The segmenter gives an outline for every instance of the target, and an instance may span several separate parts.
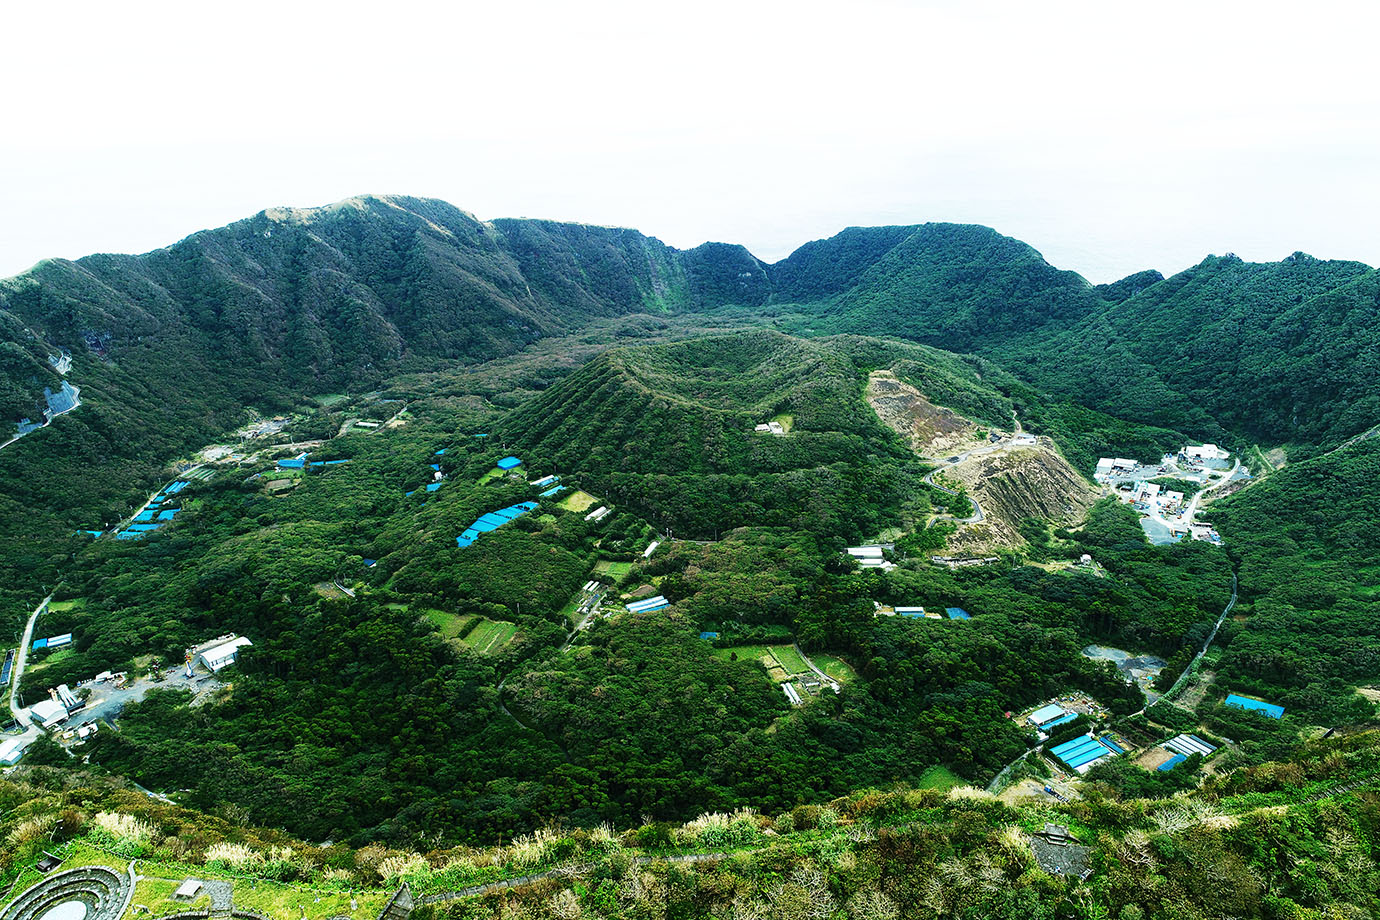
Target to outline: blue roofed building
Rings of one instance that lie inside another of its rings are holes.
[[[521,465],[522,461],[518,458],[514,456],[508,456],[501,459],[497,462],[497,467],[502,470],[511,470]]]
[[[492,531],[514,519],[537,508],[537,502],[527,501],[503,508],[497,511],[487,513],[479,518],[460,535],[456,537],[457,547],[464,548],[472,545],[480,534]]]
[[[967,620],[971,619],[971,615],[961,608],[955,607],[946,607],[946,613],[950,619],[959,620]]]
[[[1225,705],[1250,711],[1259,712],[1274,719],[1280,719],[1285,711],[1284,707],[1252,698],[1241,696],[1233,693],[1226,696]]]

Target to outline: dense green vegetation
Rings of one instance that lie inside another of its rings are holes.
[[[143,901],[166,896],[186,876],[235,881],[235,902],[283,920],[289,916],[319,920],[357,906],[371,916],[402,881],[419,897],[492,883],[478,895],[417,908],[417,920],[494,920],[515,915],[533,918],[712,918],[735,915],[872,920],[965,916],[1091,920],[1108,917],[1247,918],[1369,916],[1380,906],[1374,852],[1380,812],[1375,785],[1380,751],[1373,732],[1296,748],[1277,761],[1211,778],[1197,791],[1168,800],[1112,797],[1106,783],[1093,782],[1079,801],[1010,806],[971,791],[947,795],[932,789],[863,791],[814,807],[704,814],[689,823],[635,822],[620,828],[551,827],[494,847],[447,849],[425,843],[414,849],[310,845],[275,831],[164,803],[87,772],[39,768],[0,781],[0,885],[20,890],[42,878],[30,865],[44,851],[61,853],[69,868],[92,864],[121,868],[137,857]],[[1056,848],[1038,838],[1047,822],[1068,828],[1074,846]],[[1150,781],[1173,783],[1173,773]]]
[[[679,252],[632,231],[533,221],[480,222],[438,201],[363,199],[309,212],[271,212],[148,255],[51,262],[0,286],[0,411],[20,412],[52,375],[45,352],[69,349],[86,405],[0,454],[0,615],[10,632],[47,591],[57,591],[37,634],[74,633],[73,648],[36,655],[21,687],[28,699],[110,668],[136,674],[228,631],[254,639],[224,683],[194,700],[178,684],[152,692],[82,750],[96,766],[181,795],[185,805],[321,840],[427,848],[491,842],[545,826],[554,851],[587,858],[592,874],[532,915],[653,917],[606,856],[622,847],[753,847],[729,867],[669,870],[663,878],[714,889],[675,902],[677,916],[793,916],[772,886],[795,885],[831,909],[799,916],[1201,916],[1208,871],[1231,915],[1293,916],[1334,902],[1373,907],[1371,876],[1305,871],[1277,854],[1295,846],[1312,860],[1371,858],[1370,798],[1350,798],[1351,813],[1285,796],[1373,769],[1371,740],[1299,750],[1312,727],[1365,724],[1376,709],[1356,688],[1380,683],[1380,538],[1371,523],[1380,497],[1380,438],[1326,451],[1376,422],[1375,272],[1299,256],[1264,267],[1217,257],[1168,280],[1151,271],[1096,288],[990,229],[944,225],[847,230],[770,267],[726,243]],[[1226,543],[1149,546],[1131,509],[1108,499],[1067,529],[1030,517],[994,564],[951,570],[928,562],[956,530],[926,520],[973,509],[922,484],[928,468],[864,401],[868,373],[884,370],[982,427],[1045,434],[1085,473],[1098,455],[1157,457],[1189,436],[1287,450],[1288,465],[1208,508]],[[1035,871],[1024,838],[1036,817],[981,798],[858,791],[987,781],[1018,760],[1018,777],[1050,773],[1014,713],[1078,689],[1124,720],[1146,702],[1111,666],[1080,654],[1090,642],[1166,656],[1165,690],[1205,643],[1237,572],[1241,599],[1184,693],[1124,723],[1153,739],[1195,729],[1225,740],[1206,780],[1196,761],[1159,775],[1119,758],[1091,772],[1079,801],[1057,811],[1097,851],[1082,889]],[[294,414],[285,432],[240,447],[265,453],[190,485],[178,520],[138,542],[77,535],[117,523],[172,474],[168,464],[249,420],[252,412]],[[740,649],[771,644],[796,675],[811,657],[846,681],[812,688],[792,707],[775,674]],[[279,477],[271,444],[316,440],[311,457],[352,462]],[[529,499],[539,507],[461,550],[454,538],[484,513]],[[330,865],[307,855],[275,870],[320,882],[329,867],[379,882],[337,846]],[[1222,706],[1226,691],[1254,694],[1287,707],[1282,721]],[[963,607],[971,621],[877,616],[878,606]],[[886,541],[891,569],[862,568],[841,550],[858,541]],[[51,840],[96,839],[80,798]],[[674,825],[705,811],[744,807],[775,816]],[[60,781],[38,770],[39,783],[5,800],[61,798]],[[336,435],[349,418],[389,419],[406,404],[398,426]],[[181,853],[203,855],[207,838],[158,830]],[[28,765],[72,763],[47,740],[31,748]],[[622,604],[659,592],[671,608],[633,615]],[[528,481],[548,473],[570,491],[545,500]],[[408,871],[435,890],[444,856]],[[605,595],[602,609],[581,626],[590,581]],[[1228,819],[1171,827],[1180,808]],[[443,877],[472,881],[501,871],[491,862]],[[493,467],[508,452],[525,461],[514,475]],[[786,418],[783,435],[753,429]],[[580,489],[589,508],[561,503]]]
[[[1370,716],[1374,705],[1351,692],[1353,686],[1380,682],[1380,628],[1375,615],[1380,588],[1380,530],[1373,525],[1380,498],[1380,440],[1372,438],[1323,457],[1288,467],[1255,486],[1212,506],[1213,515],[1240,564],[1242,598],[1249,620],[1225,628],[1226,651],[1218,680],[1235,690],[1259,694],[1290,709],[1301,710],[1321,724],[1334,725]]]

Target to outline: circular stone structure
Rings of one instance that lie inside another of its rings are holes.
[[[58,873],[36,884],[18,896],[0,916],[0,920],[119,920],[134,892],[126,874],[101,866],[88,866]]]
[[[47,909],[38,920],[85,920],[89,912],[89,906],[85,901],[77,899],[62,902]]]

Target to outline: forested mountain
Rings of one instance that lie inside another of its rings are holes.
[[[1263,266],[1217,256],[1168,279],[1150,270],[1102,287],[1049,265],[1032,247],[985,228],[944,224],[847,230],[768,266],[732,243],[679,251],[635,231],[531,220],[480,221],[440,201],[364,197],[313,210],[273,210],[149,254],[48,262],[0,285],[0,402],[15,413],[57,377],[47,358],[67,350],[85,405],[0,452],[0,611],[14,634],[38,598],[55,591],[41,630],[74,635],[70,647],[38,659],[17,684],[30,697],[109,669],[139,675],[228,630],[254,637],[226,684],[196,701],[163,683],[83,750],[93,764],[182,795],[185,803],[350,843],[477,843],[560,820],[584,828],[689,819],[703,809],[751,806],[790,815],[861,788],[1041,776],[1020,711],[1077,691],[1098,699],[1103,727],[1161,742],[1184,730],[1222,734],[1221,772],[1289,755],[1309,730],[1369,721],[1375,669],[1375,440],[1328,450],[1378,421],[1377,273],[1363,265],[1296,257]],[[981,558],[948,559],[987,496],[953,470],[965,455],[1030,448],[1018,431],[1085,474],[1101,454],[1151,459],[1197,435],[1245,449],[1264,481],[1210,507],[1227,541],[1149,545],[1132,509],[1108,497],[1093,504],[1078,471],[1060,466],[1069,493],[1011,505],[1011,542]],[[1142,691],[1083,650],[1105,642],[1187,668],[1227,607],[1236,578],[1241,620],[1226,618],[1194,692],[1148,710]],[[179,517],[136,541],[101,533],[130,515],[190,449],[230,438],[233,444],[181,494]],[[1198,779],[1112,769],[1093,778],[1084,827],[1133,808],[1131,793],[1170,796]],[[868,396],[879,379],[961,433],[932,454],[884,423]],[[1223,707],[1226,690],[1253,691],[1287,706],[1280,722]],[[252,411],[292,416],[283,432],[252,442],[229,437]],[[466,543],[458,538],[479,519],[525,502],[524,514]],[[286,470],[276,461],[306,449],[321,466]],[[865,540],[879,556],[865,568],[842,549]],[[887,615],[922,605],[962,617]],[[627,607],[659,593],[670,609]],[[523,460],[514,472],[494,466],[510,452]],[[1063,730],[1087,732],[1087,714]]]

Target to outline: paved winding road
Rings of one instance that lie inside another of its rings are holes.
[[[12,672],[9,699],[9,708],[14,719],[27,728],[22,736],[31,741],[43,732],[41,728],[31,722],[28,711],[20,707],[18,701],[19,689],[37,619],[46,609],[53,596],[51,593],[35,609],[28,620],[18,647]]]
[[[972,504],[975,514],[965,518],[958,518],[950,514],[936,515],[934,521],[946,520],[961,524],[969,524],[981,522],[985,519],[985,515],[977,501],[970,496],[966,496]],[[940,491],[953,496],[960,496],[961,493],[947,488],[934,482],[933,477],[938,470],[933,470],[923,478],[925,483]],[[957,465],[967,458],[967,454],[959,456],[958,462],[947,464],[950,468]]]

